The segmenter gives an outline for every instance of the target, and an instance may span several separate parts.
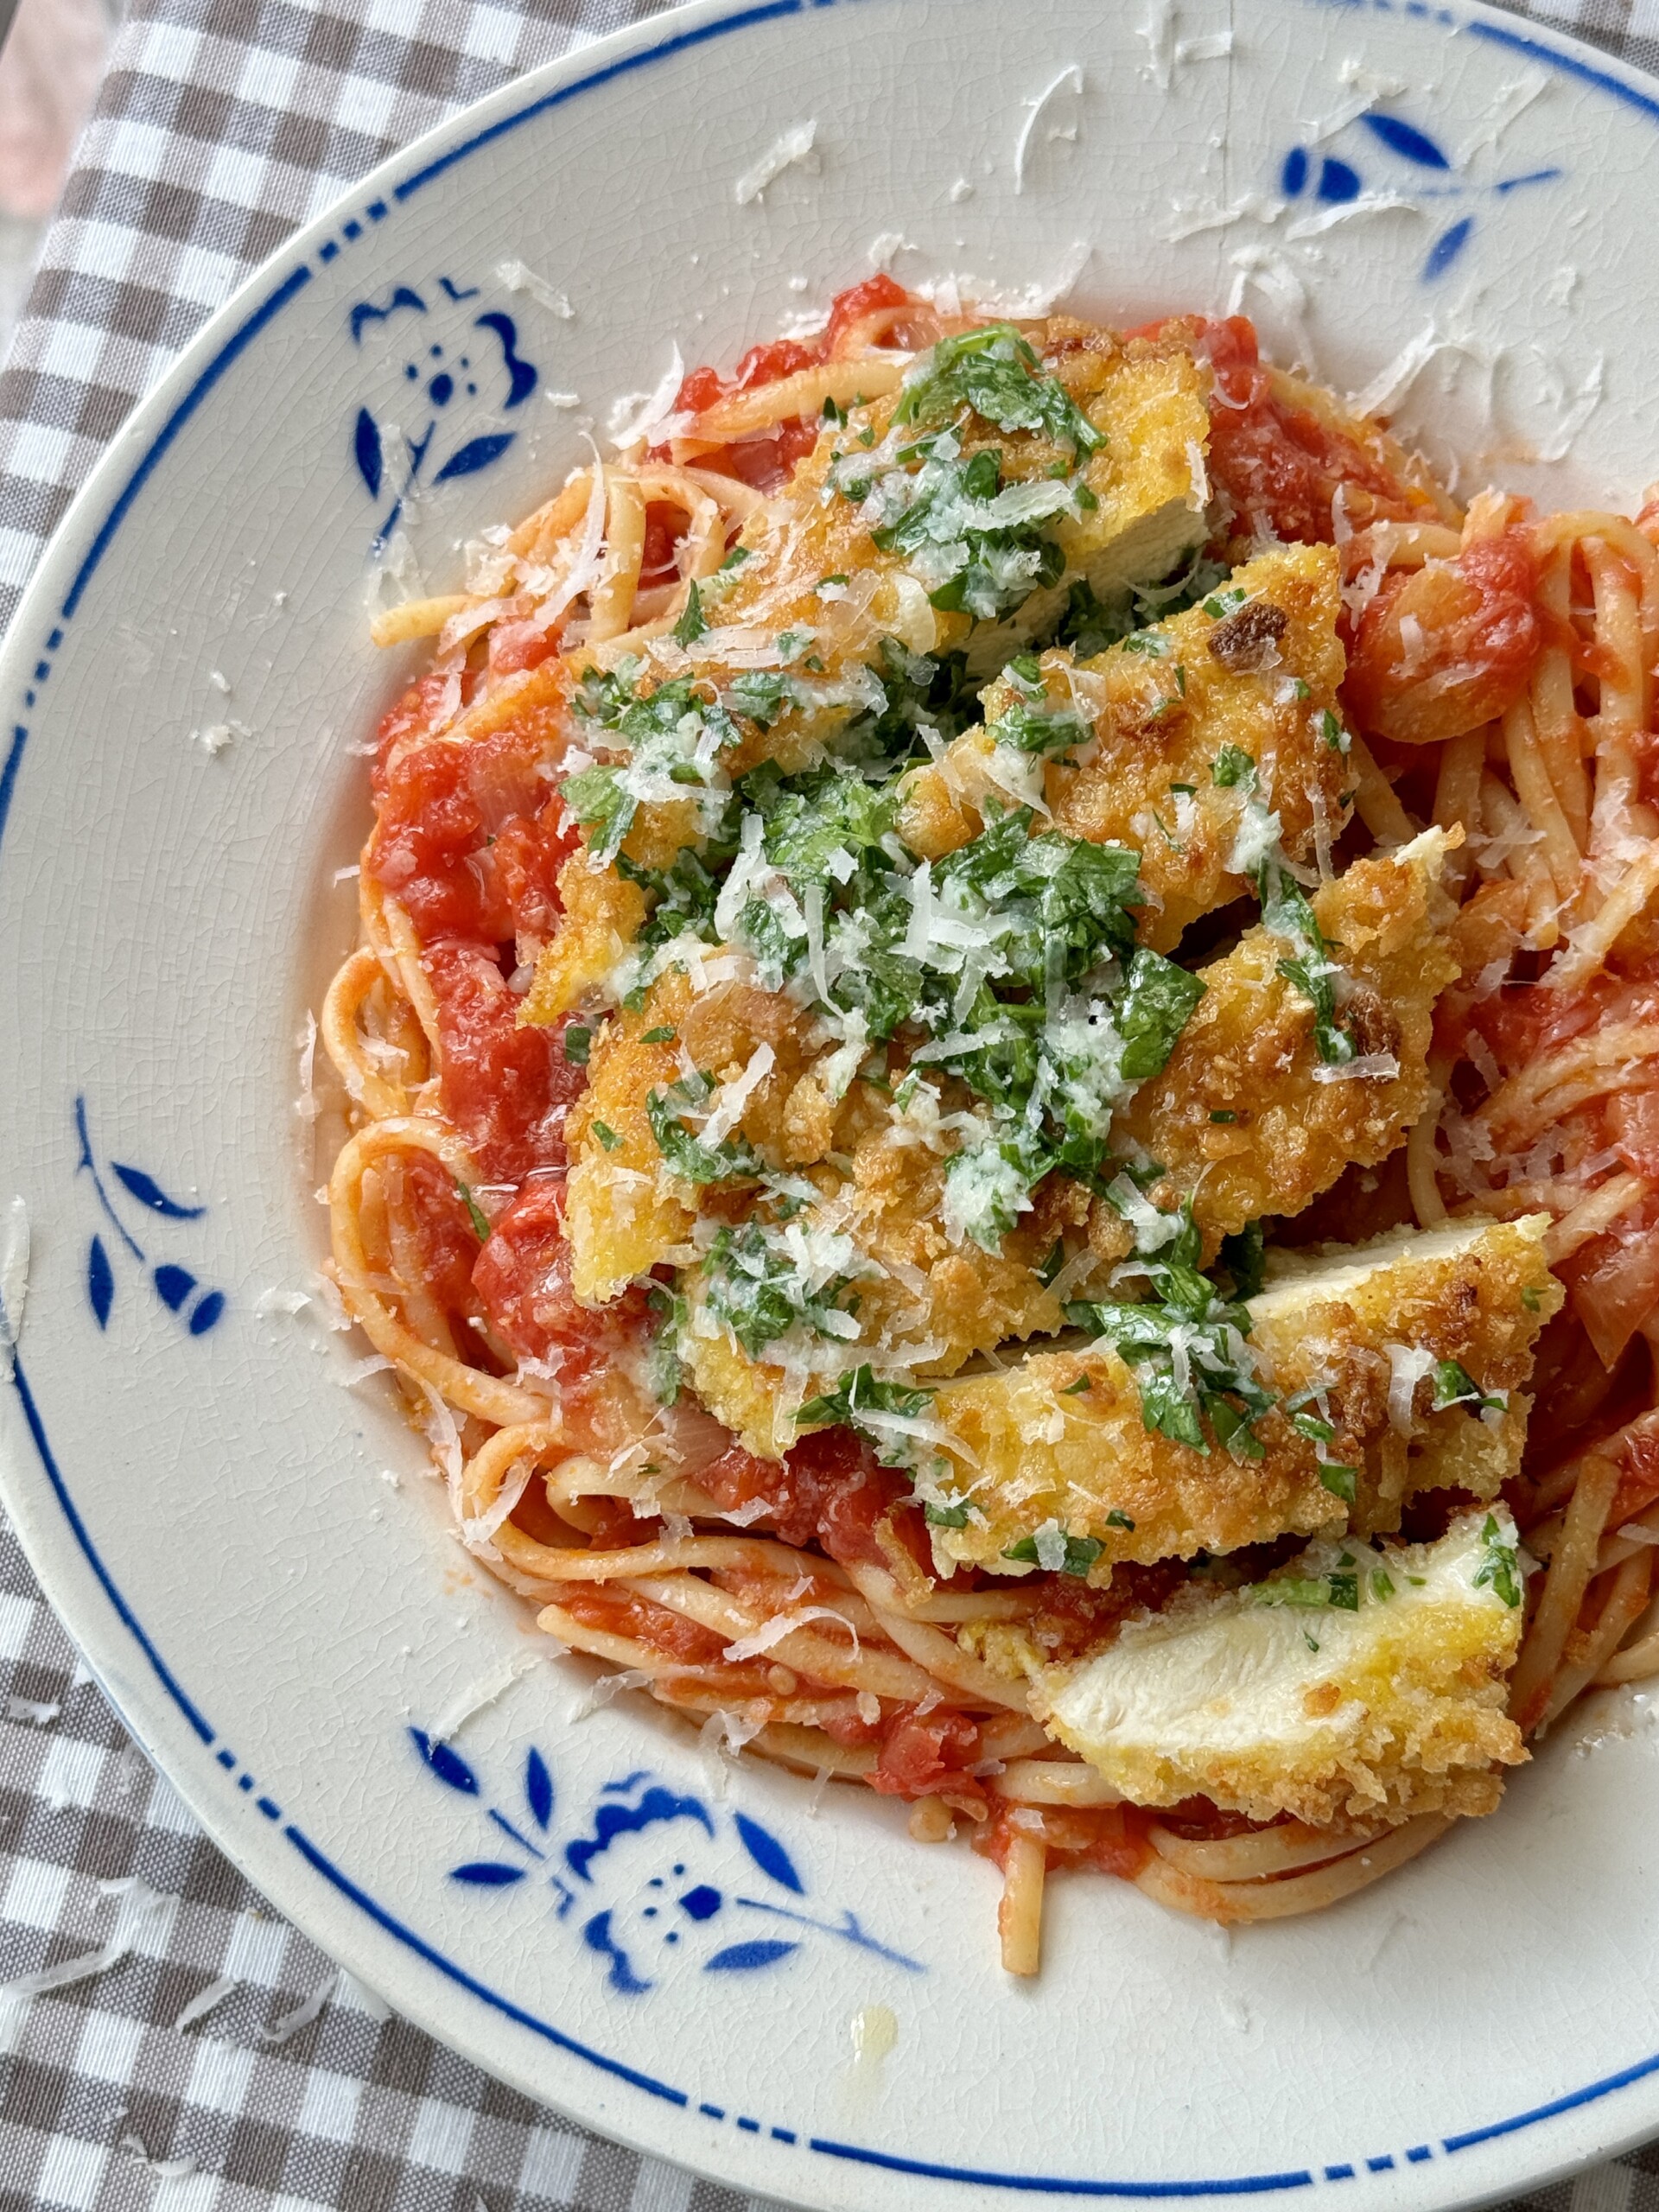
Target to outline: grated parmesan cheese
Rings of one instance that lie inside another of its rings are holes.
[[[671,410],[686,372],[677,342],[671,347],[671,360],[657,387],[648,395],[635,393],[623,396],[615,402],[607,415],[607,428],[614,446],[621,450],[641,442],[648,446],[660,442],[662,436],[673,435],[680,422]]]
[[[315,1066],[318,1031],[315,1014],[308,1009],[304,1025],[298,1036],[300,1094],[294,1109],[302,1122],[315,1122],[321,1109],[315,1091]]]
[[[738,177],[734,187],[734,197],[740,207],[761,201],[767,188],[789,168],[797,165],[816,175],[820,165],[815,149],[817,124],[815,118],[783,131],[754,164]]]
[[[1341,1064],[1320,1063],[1313,1069],[1313,1081],[1322,1084],[1361,1079],[1391,1080],[1400,1076],[1401,1069],[1397,1057],[1391,1052],[1379,1052],[1358,1056],[1348,1062]]]
[[[752,1096],[774,1068],[776,1055],[771,1044],[763,1042],[757,1046],[741,1074],[728,1084],[722,1084],[715,1093],[702,1133],[703,1143],[710,1148],[717,1148],[738,1125]]]
[[[0,1241],[0,1377],[12,1373],[26,1306],[30,1251],[29,1226],[26,1204],[21,1195],[14,1195],[6,1207],[3,1236]]]
[[[707,1763],[712,1793],[723,1801],[728,1788],[728,1765],[766,1726],[765,1717],[754,1718],[724,1709],[716,1709],[704,1723],[698,1734],[699,1749]],[[761,1705],[760,1713],[764,1717],[765,1707]]]
[[[575,319],[575,311],[567,296],[549,283],[521,259],[508,259],[499,264],[494,271],[497,280],[511,292],[524,294],[561,320],[569,321]]]
[[[1388,1397],[1388,1409],[1390,1424],[1399,1434],[1410,1434],[1413,1424],[1414,1395],[1417,1384],[1432,1371],[1435,1364],[1434,1354],[1427,1349],[1392,1343],[1386,1347],[1391,1370]]]
[[[1338,80],[1350,92],[1321,122],[1307,122],[1305,126],[1315,143],[1326,140],[1380,103],[1402,97],[1409,88],[1405,80],[1367,69],[1359,60],[1351,55],[1338,66]]]
[[[285,2044],[318,2018],[334,1994],[339,1980],[338,1972],[328,1975],[312,1994],[289,2012],[282,2015],[268,2028],[260,2030],[259,2041],[274,2047]]]
[[[187,2003],[173,2023],[175,2032],[181,2031],[197,2024],[234,1993],[238,1985],[233,1978],[223,1976],[210,1982],[194,1998]]]
[[[1395,212],[1407,212],[1421,216],[1426,212],[1419,203],[1399,193],[1362,194],[1351,200],[1299,218],[1288,226],[1283,234],[1287,241],[1298,242],[1320,235],[1343,224],[1365,216]]]
[[[433,1741],[450,1743],[471,1719],[496,1702],[519,1680],[543,1663],[545,1654],[540,1648],[531,1647],[509,1656],[492,1674],[460,1694],[440,1715],[431,1732]]]
[[[618,1696],[630,1690],[648,1687],[654,1678],[650,1673],[640,1669],[627,1669],[598,1675],[567,1715],[567,1721],[573,1724],[585,1719]]]
[[[773,1615],[747,1636],[728,1644],[722,1654],[723,1660],[735,1664],[762,1655],[810,1620],[820,1618],[835,1621],[849,1631],[855,1659],[861,1655],[860,1639],[854,1624],[831,1607],[814,1605]]]
[[[1022,103],[1027,112],[1016,138],[1014,157],[1014,194],[1023,194],[1027,165],[1032,138],[1038,123],[1051,101],[1066,87],[1080,99],[1084,83],[1081,67],[1075,62],[1066,65],[1039,95]],[[1067,128],[1052,127],[1046,136],[1050,143],[1064,138],[1076,140],[1077,125]]]
[[[48,1726],[59,1718],[62,1708],[59,1702],[36,1700],[16,1695],[10,1695],[5,1699],[3,1708],[4,1718],[10,1721],[41,1727]]]

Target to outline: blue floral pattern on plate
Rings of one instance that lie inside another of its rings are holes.
[[[381,380],[377,405],[359,405],[352,429],[352,453],[356,470],[372,499],[391,495],[391,505],[377,529],[375,545],[385,543],[412,493],[476,474],[497,462],[517,440],[517,428],[476,428],[520,408],[539,382],[539,370],[520,353],[516,320],[500,308],[474,309],[482,290],[441,276],[423,291],[400,282],[382,297],[354,302],[347,318],[353,345],[374,361]],[[400,414],[410,409],[425,424],[416,434],[399,422]],[[410,318],[426,319],[411,328]]]
[[[1281,162],[1278,182],[1284,197],[1294,201],[1307,196],[1332,209],[1357,202],[1368,189],[1368,177],[1357,164],[1361,149],[1351,142],[1363,133],[1388,157],[1372,189],[1447,202],[1452,219],[1436,232],[1420,270],[1421,282],[1430,284],[1446,274],[1460,259],[1477,230],[1477,214],[1459,210],[1457,202],[1502,200],[1520,189],[1560,181],[1567,172],[1556,165],[1502,176],[1486,184],[1459,180],[1452,160],[1435,137],[1402,115],[1370,109],[1353,118],[1337,136],[1349,137],[1351,159],[1300,144],[1291,147]]]
[[[220,1321],[227,1302],[224,1292],[203,1286],[194,1272],[173,1261],[152,1262],[117,1210],[92,1144],[85,1096],[76,1096],[74,1118],[79,1148],[75,1172],[87,1173],[106,1223],[115,1234],[117,1253],[124,1249],[137,1265],[147,1270],[150,1288],[166,1308],[181,1319],[193,1338],[205,1335]],[[175,1199],[145,1169],[112,1160],[106,1163],[110,1181],[118,1185],[130,1200],[159,1218],[176,1223],[201,1220],[208,1209]],[[89,1243],[85,1276],[86,1299],[100,1330],[108,1328],[116,1295],[117,1280],[110,1247],[100,1232],[93,1231]]]
[[[744,1974],[779,1967],[816,1936],[845,1942],[912,1974],[926,1971],[920,1961],[871,1935],[849,1908],[827,1917],[810,1909],[809,1888],[795,1858],[778,1836],[742,1810],[728,1811],[641,1768],[602,1784],[596,1801],[561,1827],[553,1772],[539,1749],[529,1748],[508,1808],[487,1799],[478,1772],[451,1745],[412,1726],[408,1734],[428,1773],[454,1793],[473,1798],[514,1854],[468,1859],[448,1869],[449,1881],[481,1890],[499,1890],[531,1882],[551,1891],[555,1922],[574,1924],[586,1949],[606,1962],[606,1986],[630,1998],[652,1991],[664,1973],[693,1959],[702,1974]]]

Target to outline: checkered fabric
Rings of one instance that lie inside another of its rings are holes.
[[[765,2212],[760,2204],[597,2139],[493,2082],[397,2019],[260,1903],[127,1738],[44,1603],[10,1532],[0,1523],[0,1982],[104,1952],[107,1964],[20,2005],[0,2004],[0,2212]],[[48,534],[132,404],[249,270],[365,170],[419,130],[571,44],[652,12],[658,0],[138,0],[121,30],[0,385],[0,623],[10,618]],[[1659,0],[1536,0],[1519,11],[1561,25],[1659,74]],[[1542,2212],[1659,2212],[1659,2146],[1538,2195]]]

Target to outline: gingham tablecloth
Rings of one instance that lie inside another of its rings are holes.
[[[759,2203],[599,2140],[486,2077],[394,2017],[263,1904],[126,1736],[41,1598],[10,1531],[0,1522],[0,1983],[109,1951],[105,1969],[0,2009],[0,2212],[765,2212]],[[48,534],[126,412],[238,283],[289,234],[410,137],[571,43],[653,12],[658,0],[139,0],[117,37],[96,113],[83,140],[0,386],[0,623],[10,618]],[[1659,0],[1536,0],[1527,9],[1659,73]],[[1533,2199],[1548,2212],[1659,2212],[1659,2146]]]

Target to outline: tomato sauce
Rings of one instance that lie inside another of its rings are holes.
[[[1354,527],[1381,518],[1418,520],[1432,510],[1422,494],[1414,492],[1350,435],[1275,392],[1270,373],[1261,362],[1256,331],[1248,318],[1236,315],[1222,320],[1192,317],[1168,318],[1129,334],[1153,338],[1168,332],[1185,334],[1214,372],[1208,464],[1211,482],[1231,500],[1241,531],[1268,531],[1286,541],[1333,543],[1335,494],[1344,486],[1359,494],[1348,518]]]
[[[986,1796],[982,1783],[966,1771],[982,1758],[979,1728],[967,1715],[942,1707],[925,1715],[915,1707],[900,1707],[885,1732],[877,1762],[867,1780],[878,1793],[912,1800],[934,1794],[983,1802]]]
[[[726,1644],[716,1632],[651,1600],[607,1585],[571,1583],[562,1590],[557,1601],[561,1607],[586,1627],[646,1644],[649,1648],[690,1667],[702,1668],[720,1663]]]
[[[378,772],[378,820],[366,859],[370,874],[406,909],[423,943],[448,936],[508,944],[520,934],[545,935],[557,914],[557,871],[580,844],[579,831],[554,791],[539,715],[528,727],[512,726],[494,734],[460,743],[441,741],[404,748]],[[386,718],[392,722],[427,685],[422,684]],[[386,754],[413,724],[383,743]],[[410,713],[421,712],[427,702],[416,702]]]
[[[570,1253],[563,1223],[565,1186],[563,1174],[539,1173],[528,1180],[511,1205],[496,1219],[473,1270],[472,1281],[498,1335],[522,1357],[546,1361],[556,1348],[566,1352],[561,1376],[577,1374],[600,1362],[605,1344],[643,1328],[648,1313],[645,1291],[636,1287],[603,1312],[578,1305],[572,1290]]]
[[[1607,1516],[1606,1528],[1611,1532],[1659,1498],[1659,1436],[1649,1429],[1637,1428],[1628,1436],[1624,1451],[1624,1466]]]
[[[375,774],[378,818],[365,861],[370,877],[404,907],[423,946],[422,963],[436,1000],[442,1063],[442,1099],[487,1182],[517,1184],[535,1168],[562,1165],[563,1112],[585,1087],[585,1077],[564,1058],[563,1028],[520,1028],[508,978],[520,958],[554,931],[560,912],[558,873],[580,844],[580,834],[551,784],[545,707],[493,734],[458,744],[429,734],[451,709],[451,680],[430,676],[410,688],[381,722]],[[547,642],[520,640],[517,664],[531,665]]]
[[[1040,1836],[1048,1849],[1051,1872],[1065,1866],[1086,1866],[1129,1881],[1135,1878],[1155,1854],[1146,1833],[1157,1815],[1147,1815],[1128,1805],[1077,1809],[1042,1807]],[[1033,1833],[1029,1827],[1014,1823],[1014,1806],[999,1799],[988,1822],[972,1836],[972,1848],[1005,1870],[1009,1843],[1015,1834]]]
[[[586,1085],[585,1071],[571,1066],[563,1054],[563,1029],[518,1026],[518,998],[508,989],[493,946],[447,938],[425,948],[421,963],[436,996],[442,1065],[441,1093],[444,1107],[487,1183],[516,1185],[537,1167],[563,1165],[564,1114]]]
[[[1535,601],[1539,570],[1529,528],[1515,524],[1494,537],[1467,543],[1455,558],[1386,577],[1360,616],[1351,648],[1343,698],[1363,728],[1407,746],[1443,742],[1502,715],[1527,690],[1544,638]]]
[[[810,340],[779,340],[750,348],[729,378],[708,365],[693,370],[683,381],[674,404],[676,413],[702,414],[722,400],[774,383],[830,359],[848,329],[880,308],[899,308],[911,304],[910,296],[888,276],[879,274],[836,296],[824,333]],[[696,466],[738,478],[765,493],[777,489],[816,444],[823,420],[816,410],[758,435],[740,440],[699,455]],[[651,538],[649,513],[645,575],[665,577],[672,564],[658,542]],[[666,457],[667,447],[653,449],[657,457]]]
[[[410,1150],[400,1160],[403,1211],[415,1240],[421,1280],[435,1301],[451,1319],[466,1319],[476,1313],[478,1304],[473,1288],[473,1270],[479,1255],[480,1238],[459,1188],[444,1163],[423,1150]]]
[[[760,1497],[767,1503],[765,1522],[784,1542],[801,1546],[818,1541],[830,1556],[843,1563],[888,1564],[876,1532],[911,1489],[902,1477],[877,1465],[868,1446],[849,1428],[836,1427],[816,1432],[803,1440],[781,1462],[760,1459],[737,1445],[699,1472],[698,1484],[722,1510],[734,1510]]]
[[[1544,984],[1511,985],[1474,1006],[1469,1025],[1483,1035],[1505,1071],[1515,1071],[1611,1020],[1651,1020],[1659,1012],[1659,960],[1649,960],[1618,976],[1603,970],[1577,990],[1559,990]]]

